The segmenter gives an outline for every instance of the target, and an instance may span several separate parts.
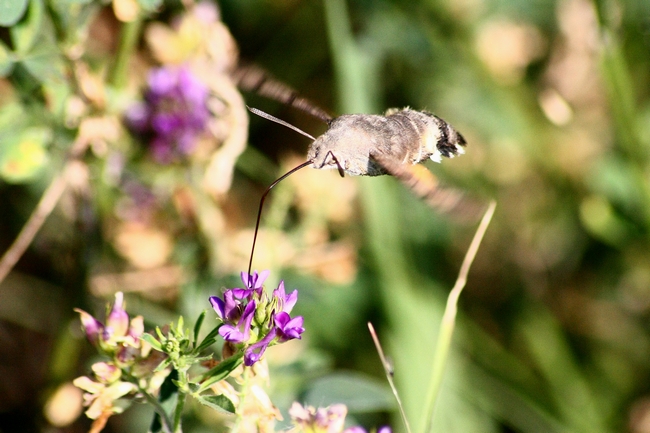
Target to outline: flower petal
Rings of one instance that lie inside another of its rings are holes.
[[[91,394],[95,394],[99,392],[106,387],[103,383],[95,382],[87,376],[82,376],[73,380],[73,385]]]
[[[80,319],[84,330],[89,341],[94,345],[98,340],[99,336],[103,333],[104,329],[104,325],[88,313],[80,309],[73,310],[80,314]]]
[[[276,330],[272,329],[263,339],[256,343],[250,346],[245,350],[244,357],[244,364],[247,366],[252,366],[256,362],[260,360],[268,346],[276,337]]]
[[[225,304],[224,301],[220,298],[216,296],[209,296],[209,301],[212,306],[212,307],[219,317],[220,319],[224,320],[226,316],[224,306],[225,308]]]
[[[123,292],[117,292],[115,295],[115,301],[106,320],[106,327],[110,328],[109,339],[111,335],[122,337],[127,334],[129,326],[129,317],[124,308]]]
[[[302,316],[298,316],[292,320],[286,312],[282,312],[275,315],[275,323],[279,336],[279,341],[282,342],[292,339],[301,339],[301,335],[305,330],[303,326],[304,320]]]

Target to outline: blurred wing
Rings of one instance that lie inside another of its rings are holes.
[[[414,165],[404,164],[380,154],[372,154],[371,158],[384,168],[386,172],[399,180],[417,196],[423,200],[436,211],[453,216],[465,221],[478,221],[486,209],[486,204],[478,202],[467,197],[465,193],[456,189],[441,186],[437,178],[427,169],[423,166],[418,164]]]
[[[279,102],[303,111],[327,123],[332,120],[332,116],[328,113],[307,99],[300,96],[298,92],[270,75],[267,71],[255,65],[250,64],[246,65],[240,64],[232,74],[233,79],[239,88]]]

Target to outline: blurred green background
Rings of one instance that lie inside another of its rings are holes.
[[[433,426],[434,432],[650,432],[650,3],[646,0],[379,0],[220,0],[221,19],[233,35],[243,61],[259,65],[325,109],[338,113],[381,113],[392,106],[431,110],[449,122],[468,139],[466,156],[427,166],[446,183],[484,200],[495,199],[498,206],[460,301],[460,314]],[[89,423],[83,417],[55,428],[47,405],[61,385],[88,371],[92,351],[79,332],[74,306],[101,313],[116,290],[125,290],[130,314],[144,314],[149,326],[196,315],[222,287],[235,287],[247,262],[259,197],[272,180],[304,159],[309,141],[280,126],[253,116],[246,150],[237,162],[231,191],[215,201],[201,189],[198,164],[155,165],[134,139],[94,140],[80,162],[74,179],[16,267],[0,285],[0,429],[4,432],[87,431]],[[274,189],[267,203],[253,269],[271,269],[274,283],[283,278],[289,290],[300,289],[296,312],[306,317],[304,341],[269,350],[272,400],[283,410],[296,398],[317,405],[346,402],[353,417],[368,428],[390,422],[395,431],[403,431],[365,324],[372,320],[394,365],[394,376],[412,426],[419,430],[442,309],[476,227],[434,213],[393,178],[340,179],[336,172],[305,169]],[[21,54],[18,39],[6,23],[0,30],[1,50],[13,52],[13,65],[0,80],[0,247],[8,249],[63,163],[79,131],[56,106],[75,90],[64,86],[66,73],[51,77],[58,64],[33,53],[41,41]],[[117,21],[110,4],[68,1],[54,6],[44,1],[42,35],[50,32],[68,67],[76,41],[83,40],[82,61],[106,88],[106,104],[83,115],[117,113],[141,91],[142,79],[121,87],[108,78],[126,24]],[[183,5],[165,2],[160,13],[150,13],[133,31],[136,41],[127,75],[141,76],[153,59],[140,32],[153,22],[173,22]],[[245,91],[244,100],[317,136],[326,126],[296,110]],[[110,421],[106,432],[146,431],[150,414],[137,406]],[[193,406],[184,429],[189,432],[220,431],[216,420]],[[55,26],[65,7],[77,9],[67,29]]]

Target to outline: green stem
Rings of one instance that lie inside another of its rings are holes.
[[[181,424],[183,411],[185,402],[187,395],[183,392],[178,392],[178,398],[176,407],[174,411],[173,428],[173,433],[182,433],[182,428]]]
[[[140,392],[150,404],[154,407],[154,411],[159,415],[162,421],[163,425],[163,430],[167,433],[172,433],[172,422],[169,418],[166,412],[157,399],[144,390],[143,388],[139,387]]]
[[[366,53],[361,50],[354,38],[351,27],[348,9],[345,0],[324,0],[324,8],[328,37],[330,43],[338,95],[338,103],[344,112],[355,112],[366,113],[373,112],[377,105],[372,96],[376,94],[376,81],[373,72],[373,53]]]
[[[251,369],[247,367],[244,367],[242,375],[243,377],[243,381],[241,387],[241,391],[239,394],[239,402],[235,422],[230,432],[231,433],[238,433],[239,428],[241,424],[243,418],[242,409],[244,407],[246,398],[250,388],[250,375]]]
[[[129,60],[138,42],[142,25],[142,18],[138,17],[134,21],[123,23],[121,28],[119,45],[108,82],[117,88],[122,88],[126,84],[128,75],[127,75]]]

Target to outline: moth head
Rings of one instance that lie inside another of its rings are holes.
[[[359,126],[357,118],[361,115],[344,115],[334,119],[326,132],[317,138],[311,145],[306,157],[313,162],[313,167],[319,169],[343,169],[348,175],[367,175],[372,162],[369,156],[374,144],[372,136],[364,128]]]

